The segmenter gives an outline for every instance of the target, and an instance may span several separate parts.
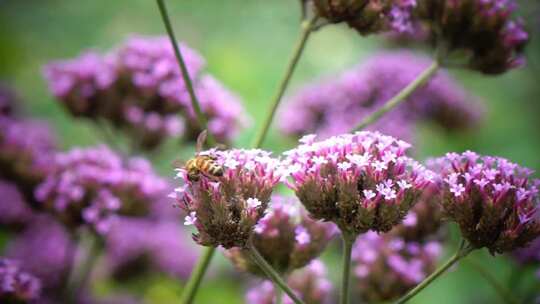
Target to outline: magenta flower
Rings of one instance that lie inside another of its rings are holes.
[[[443,177],[442,186],[442,204],[447,217],[458,223],[464,238],[475,248],[487,247],[491,253],[500,253],[522,247],[540,235],[540,224],[537,217],[539,201],[538,192],[538,181],[531,178],[531,170],[519,166],[503,158],[486,156],[482,156],[470,151],[461,154],[449,153],[443,158],[436,159],[431,161],[431,166],[439,171]]]
[[[158,271],[179,278],[184,279],[188,277],[197,258],[197,253],[192,243],[177,221],[165,220],[156,220],[138,217],[120,217],[113,225],[105,237],[106,247],[106,260],[114,277],[118,279],[133,279],[134,276],[148,274],[144,271]]]
[[[17,184],[21,189],[25,189],[23,194],[31,193],[34,186],[42,180],[44,176],[51,168],[51,158],[55,151],[56,147],[56,140],[51,131],[45,123],[37,121],[27,120],[19,120],[6,117],[0,117],[0,169],[2,176]],[[31,195],[28,199],[33,199]]]
[[[154,172],[151,166],[146,160],[139,158],[124,160],[118,155],[104,146],[83,149],[77,148],[65,153],[58,153],[54,160],[54,169],[37,188],[35,192],[36,198],[52,211],[66,224],[71,227],[83,224],[88,224],[99,233],[103,233],[108,230],[117,214],[136,215],[147,214],[151,208],[152,203],[161,199],[168,188],[168,183]]]
[[[27,203],[22,195],[16,185],[10,182],[0,179],[0,197],[2,198],[2,202],[0,205],[0,225],[12,228],[19,228],[27,224],[32,219],[33,211]]]
[[[300,140],[300,146],[293,150],[286,152],[287,158],[284,163],[292,178],[292,182],[286,182],[314,218],[336,223],[343,233],[353,236],[372,230],[379,232],[386,232],[401,221],[418,200],[425,189],[431,185],[434,175],[415,161],[404,155],[410,144],[376,132],[359,132],[332,137],[318,142],[314,141],[315,136],[309,135]]]
[[[358,282],[358,294],[363,297],[365,301],[370,302],[392,301],[403,295],[411,288],[417,285],[434,270],[438,259],[441,255],[442,248],[439,242],[428,242],[424,243],[408,242],[398,237],[390,235],[380,235],[371,231],[358,237],[353,249],[353,262],[354,268],[353,272]]]
[[[281,178],[280,161],[271,157],[269,152],[258,150],[240,150],[235,149],[224,151],[211,150],[201,153],[216,156],[216,164],[224,168],[224,173],[222,177],[212,177],[201,173],[198,181],[189,180],[186,169],[178,169],[178,177],[184,183],[171,195],[178,200],[180,207],[186,211],[185,225],[195,225],[198,232],[193,236],[196,242],[205,246],[222,246],[227,249],[234,247],[245,248],[252,231],[257,223],[263,216],[269,202],[273,189]]]
[[[405,1],[401,0],[387,1],[360,0],[356,1],[337,0],[307,0],[303,2],[312,2],[314,6],[315,12],[318,15],[333,23],[345,22],[352,28],[353,28],[363,35],[367,35],[391,30],[399,32],[407,32],[412,30],[411,17],[411,11],[416,5],[416,1]]]
[[[72,115],[88,118],[99,124],[105,122],[127,134],[137,148],[152,150],[159,146],[165,139],[182,137],[193,141],[202,130],[195,118],[187,88],[184,82],[170,42],[167,37],[146,37],[136,36],[127,40],[115,50],[105,55],[101,55],[94,52],[84,54],[72,60],[53,62],[44,68],[51,92],[67,107]],[[206,63],[200,54],[184,44],[180,45],[188,71],[192,79],[203,110],[209,119],[209,129],[220,141],[229,142],[239,129],[245,125],[245,113],[239,98],[210,76],[201,73]]]
[[[305,303],[314,304],[327,304],[331,303],[331,297],[332,287],[331,283],[326,277],[326,268],[322,262],[318,260],[313,260],[309,265],[302,269],[296,271],[289,276],[288,280],[288,284],[299,296]],[[276,304],[275,300],[276,296],[273,284],[268,281],[264,281],[248,290],[245,297],[246,303],[253,304]],[[285,304],[292,304],[293,302],[287,295],[283,295],[282,302]]]
[[[334,234],[335,230],[333,225],[316,221],[310,218],[299,202],[295,199],[274,195],[271,200],[271,204],[264,216],[255,227],[252,237],[252,242],[261,255],[280,273],[284,274],[305,266],[322,252]],[[232,248],[223,253],[241,270],[264,276],[264,274],[259,268],[241,248]]]
[[[4,303],[25,303],[36,300],[40,297],[41,289],[41,284],[39,280],[29,273],[22,271],[17,261],[4,258],[0,258],[0,300]]]
[[[437,39],[451,51],[460,50],[468,54],[467,65],[471,68],[487,74],[499,74],[522,65],[525,60],[523,52],[529,38],[520,19],[513,19],[513,15],[518,3],[514,0],[466,0],[462,1],[448,0],[443,1],[417,0],[418,4],[414,12],[415,17],[427,25],[433,38]]]
[[[342,74],[306,86],[290,98],[280,110],[278,122],[280,130],[288,135],[299,136],[312,133],[325,137],[348,132],[358,125],[362,120],[380,107],[416,78],[430,63],[429,58],[402,51],[393,53],[384,53],[373,57],[366,62]],[[369,128],[405,140],[413,140],[415,123],[422,121],[430,121],[449,131],[466,129],[478,123],[482,112],[479,102],[469,94],[447,74],[440,71],[428,84],[418,89],[405,103],[383,117]]]
[[[31,273],[41,280],[44,289],[51,293],[58,293],[59,290],[67,281],[68,276],[75,253],[75,244],[72,240],[70,235],[63,226],[50,216],[42,215],[38,216],[34,216],[24,231],[8,242],[6,250],[6,255],[11,258],[20,260],[22,269]]]

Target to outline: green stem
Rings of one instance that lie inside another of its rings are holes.
[[[282,304],[283,302],[283,292],[280,287],[276,284],[274,282],[275,303],[276,304]]]
[[[272,100],[270,110],[263,123],[262,127],[256,135],[252,144],[253,147],[260,147],[262,144],[267,134],[278,106],[286,90],[300,58],[304,50],[309,37],[312,32],[318,17],[315,17],[310,20],[304,20],[302,23],[302,29],[301,34],[294,49],[292,56],[287,66],[285,74],[280,83],[276,94]]]
[[[491,273],[480,264],[470,259],[466,262],[479,273],[486,281],[497,293],[505,303],[510,304],[518,304],[521,302],[515,298],[508,288],[500,283]]]
[[[172,45],[174,50],[174,52],[180,68],[182,76],[188,90],[190,96],[191,104],[195,112],[197,120],[199,123],[202,130],[207,129],[207,118],[202,112],[199,101],[195,93],[192,81],[186,66],[180,47],[179,47],[168,15],[167,8],[163,0],[156,0],[167,32]],[[208,133],[208,144],[213,147],[216,143],[215,139],[212,134]]]
[[[78,297],[83,291],[87,284],[94,266],[98,259],[100,246],[98,240],[91,232],[83,231],[79,237],[78,248],[77,252],[82,252],[82,256],[78,259],[74,255],[71,269],[66,286],[68,303],[78,303]]]
[[[341,293],[340,304],[349,304],[349,293],[351,261],[351,253],[355,238],[342,232],[343,248],[342,273],[342,278]]]
[[[272,282],[278,286],[282,290],[292,299],[295,304],[305,304],[294,292],[281,277],[264,258],[250,241],[247,248],[250,255],[254,262],[259,266]]]
[[[431,65],[427,68],[414,80],[408,85],[404,88],[396,95],[389,100],[379,109],[364,119],[353,131],[358,131],[362,130],[371,124],[375,122],[385,114],[393,109],[403,102],[418,89],[428,82],[436,73],[439,69],[441,65],[440,59],[438,56]]]
[[[185,304],[189,304],[193,302],[198,289],[200,285],[213,256],[215,252],[215,247],[209,247],[205,249],[203,254],[199,259],[182,293],[181,299],[180,303]]]
[[[467,245],[466,247],[465,241],[462,241],[460,246],[456,253],[440,267],[436,270],[419,284],[398,300],[395,304],[400,304],[405,303],[415,296],[428,286],[440,276],[444,273],[452,266],[460,260],[465,257],[475,249]]]

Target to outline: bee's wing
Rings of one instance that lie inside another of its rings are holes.
[[[186,162],[180,159],[176,159],[172,161],[172,166],[175,168],[182,168],[184,167]]]
[[[202,131],[198,136],[196,144],[196,152],[198,153],[202,151],[204,146],[205,141],[206,142],[207,135],[207,131],[206,129]]]

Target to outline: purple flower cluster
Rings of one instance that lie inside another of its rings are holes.
[[[64,104],[71,114],[92,119],[97,123],[107,121],[116,128],[125,131],[139,148],[152,149],[156,147],[166,138],[183,136],[193,141],[201,130],[193,111],[187,89],[180,72],[170,41],[165,37],[132,37],[117,49],[105,55],[89,52],[71,60],[54,62],[45,67],[45,75],[49,83],[51,92]],[[202,109],[209,118],[209,130],[221,141],[229,141],[246,121],[244,111],[238,97],[229,91],[215,79],[202,73],[205,62],[197,52],[181,44],[188,71],[193,79],[196,93],[200,99]]]
[[[316,14],[332,23],[338,23],[345,22],[352,28],[353,28],[363,35],[367,35],[391,30],[399,32],[405,32],[412,31],[411,17],[411,13],[416,5],[416,0],[399,0],[385,1],[363,0],[356,1],[340,0],[313,0],[309,1],[305,0],[304,2],[313,3]]]
[[[145,159],[133,158],[125,160],[119,155],[103,146],[88,148],[75,148],[68,152],[55,154],[53,169],[35,191],[36,198],[57,215],[67,226],[76,226],[82,224],[88,224],[98,232],[102,233],[106,232],[117,214],[136,215],[143,215],[149,212],[152,202],[159,200],[168,187],[168,183],[154,172],[150,164]]]
[[[315,133],[323,137],[335,135],[350,131],[366,117],[379,108],[417,77],[430,63],[430,59],[405,52],[396,52],[377,55],[366,62],[340,76],[306,86],[288,100],[280,111],[279,127],[285,134],[298,136],[304,134]],[[424,120],[433,122],[448,130],[456,130],[468,128],[479,120],[481,111],[478,103],[446,73],[440,72],[427,85],[420,88],[403,104],[375,123],[369,128],[406,140],[412,140],[415,122]]]
[[[276,271],[283,274],[305,266],[322,252],[335,232],[333,225],[316,221],[311,218],[296,199],[273,195],[269,209],[265,215],[256,225],[252,237],[252,241],[255,247]],[[223,253],[241,270],[264,276],[264,274],[259,268],[241,248],[231,248]]]
[[[105,237],[106,243],[106,257],[107,263],[111,268],[112,273],[115,278],[122,279],[126,276],[133,278],[136,274],[145,275],[144,270],[156,270],[183,279],[188,277],[197,257],[196,251],[188,241],[189,237],[184,232],[177,221],[164,220],[153,220],[146,218],[136,218],[120,217],[113,225]]]
[[[258,221],[263,217],[269,203],[273,189],[281,179],[280,160],[270,157],[271,153],[261,150],[232,149],[225,151],[219,151],[213,150],[202,152],[201,155],[209,155],[215,158],[216,165],[222,166],[224,170],[223,177],[214,177],[201,174],[197,181],[190,180],[187,172],[184,168],[178,169],[177,177],[183,181],[183,185],[177,188],[171,196],[177,199],[180,207],[188,214],[185,219],[185,225],[194,225],[198,231],[194,236],[195,241],[201,245],[208,246],[222,246],[227,249],[234,247],[245,248],[249,237]]]
[[[41,215],[32,217],[32,221],[23,232],[9,242],[6,249],[6,255],[11,258],[19,260],[23,269],[33,274],[40,279],[45,289],[49,289],[53,292],[65,284],[75,251],[75,246],[69,234],[62,225],[49,216]]]
[[[0,257],[0,300],[4,303],[25,303],[39,298],[41,290],[41,284],[39,280],[32,275],[21,270],[17,262],[16,261]]]
[[[303,302],[310,304],[327,304],[331,303],[331,297],[332,287],[331,283],[326,277],[326,269],[323,263],[318,260],[314,260],[306,267],[291,274],[288,279],[288,285],[297,293]],[[274,304],[279,302],[276,299],[276,295],[273,284],[267,280],[253,287],[247,291],[245,299],[247,304]],[[278,303],[290,304],[294,303],[287,295],[283,295],[282,301]]]
[[[42,179],[45,174],[50,170],[51,156],[55,151],[56,145],[56,141],[51,131],[45,123],[36,121],[9,118],[0,116],[0,173],[2,177],[14,182],[25,191],[31,188]]]
[[[441,1],[417,0],[417,5],[414,13],[415,17],[426,24],[431,34],[442,46],[446,46],[450,51],[457,50],[463,50],[469,55],[468,66],[473,69],[490,74],[498,74],[522,65],[525,61],[523,53],[525,46],[529,39],[529,35],[525,30],[521,20],[512,18],[512,16],[517,7],[517,0],[465,0],[461,1],[449,0]]]
[[[300,140],[301,144],[296,149],[286,152],[287,158],[284,162],[284,166],[293,179],[287,183],[314,218],[335,222],[343,233],[352,236],[372,230],[379,232],[386,232],[401,221],[418,200],[425,189],[431,186],[434,174],[424,168],[418,163],[405,155],[406,151],[410,146],[408,143],[376,132],[366,131],[332,137],[323,141],[315,142],[315,135],[308,135]]]
[[[382,235],[371,231],[358,237],[353,249],[352,258],[354,262],[354,273],[358,283],[359,294],[368,302],[390,301],[400,297],[411,288],[419,283],[435,269],[436,263],[441,254],[441,245],[437,242],[428,242],[424,244],[416,242],[407,242],[400,238],[388,234]]]
[[[2,198],[2,202],[0,205],[0,225],[15,228],[19,228],[30,221],[33,213],[31,208],[26,203],[25,199],[15,184],[0,179],[0,197]]]
[[[491,253],[500,253],[522,247],[540,235],[540,223],[538,219],[538,209],[539,203],[538,188],[540,181],[531,178],[532,171],[526,168],[521,167],[503,158],[486,156],[482,156],[470,151],[461,154],[449,153],[444,157],[431,161],[431,166],[440,172],[443,179],[441,199],[445,213],[452,220],[457,222],[465,239],[475,248],[487,247]]]

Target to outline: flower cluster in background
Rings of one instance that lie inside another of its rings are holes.
[[[478,248],[487,247],[491,253],[501,253],[525,246],[540,235],[540,222],[538,218],[539,199],[538,192],[539,180],[531,178],[532,171],[500,157],[482,156],[469,150],[461,154],[448,153],[445,157],[431,160],[429,165],[441,173],[442,180],[441,200],[446,215],[452,220],[457,222],[460,227],[462,235],[473,247]]]
[[[359,296],[363,297],[365,301],[372,302],[390,301],[398,298],[410,289],[418,284],[434,270],[442,251],[441,243],[434,241],[423,243],[416,241],[406,241],[401,238],[390,235],[380,235],[374,232],[369,232],[358,237],[353,249],[354,273],[357,280]]]
[[[166,138],[183,136],[186,140],[194,140],[202,130],[197,122],[186,85],[183,80],[170,41],[165,37],[132,37],[116,49],[104,55],[93,52],[87,52],[74,59],[50,63],[44,70],[51,91],[74,116],[88,118],[105,128],[110,125],[125,132],[131,138],[134,148],[153,149],[160,145]],[[188,72],[194,80],[195,92],[200,100],[202,110],[209,118],[208,130],[220,141],[229,142],[242,126],[247,125],[247,117],[239,98],[211,76],[202,72],[205,64],[204,59],[197,52],[182,44],[181,49],[185,58]]]
[[[116,214],[137,215],[143,215],[149,212],[152,203],[161,199],[168,189],[167,181],[156,175],[148,161],[141,158],[124,159],[116,153],[104,146],[89,148],[76,148],[68,152],[56,154],[54,158],[54,169],[35,190],[36,198],[55,213],[67,226],[76,226],[82,224],[87,224],[100,233],[104,233],[108,231]]]
[[[336,233],[333,225],[316,221],[311,218],[296,199],[277,195],[273,195],[270,206],[265,215],[256,225],[252,237],[253,244],[264,258],[280,273],[287,274],[298,268],[304,267],[312,260],[322,253],[331,238]],[[238,269],[256,274],[263,277],[264,273],[241,248],[233,248],[225,251],[225,255],[233,262]]]
[[[313,304],[328,304],[332,303],[331,296],[332,288],[332,284],[326,277],[326,268],[322,262],[318,260],[314,260],[304,268],[293,273],[288,279],[288,283],[294,291],[298,293],[299,297],[306,303]],[[277,303],[276,298],[276,293],[273,284],[269,281],[265,281],[255,286],[254,286],[247,291],[245,298],[246,303],[253,304],[273,304]],[[294,302],[286,295],[282,295],[282,304],[291,304]]]
[[[336,223],[342,232],[352,236],[372,230],[379,232],[387,232],[404,218],[409,209],[416,204],[423,191],[431,186],[434,178],[434,173],[427,170],[420,164],[405,155],[411,144],[380,133],[363,131],[352,134],[345,134],[320,141],[315,141],[315,135],[309,135],[302,138],[301,143],[296,149],[286,152],[287,158],[284,162],[293,180],[287,183],[314,218]]]
[[[41,284],[39,280],[32,275],[21,270],[17,262],[13,260],[2,258],[0,258],[0,301],[7,303],[17,303],[21,302],[23,303],[35,300],[40,296]]]
[[[304,87],[286,101],[280,110],[278,121],[280,130],[287,135],[297,136],[313,133],[323,137],[349,132],[363,120],[406,86],[431,63],[428,58],[403,51],[379,54],[356,67],[337,77],[332,77]],[[432,122],[444,129],[450,131],[467,129],[477,124],[482,112],[479,102],[471,96],[447,74],[441,71],[427,85],[419,89],[400,106],[369,127],[369,129],[379,131],[409,141],[413,140],[415,123],[422,121]]]

